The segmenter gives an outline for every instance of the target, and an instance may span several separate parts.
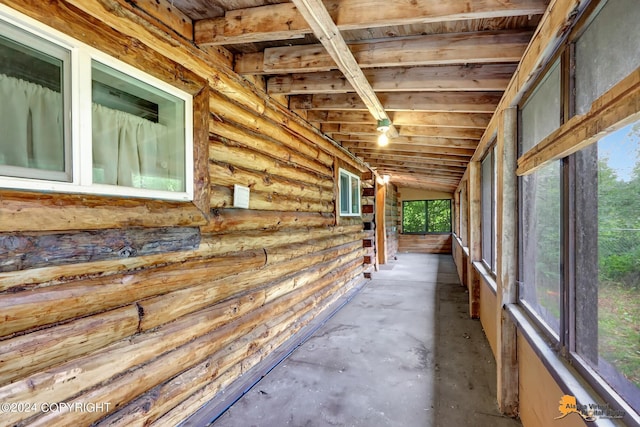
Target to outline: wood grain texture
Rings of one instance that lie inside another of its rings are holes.
[[[124,258],[196,249],[200,241],[200,229],[193,227],[166,227],[162,228],[136,228],[88,231],[59,234],[40,233],[26,234],[4,233],[0,234],[0,272],[4,272],[50,266]]]

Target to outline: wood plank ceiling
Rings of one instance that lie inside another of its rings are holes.
[[[223,46],[234,55],[235,70],[242,75],[263,81],[270,95],[282,97],[288,106],[383,175],[390,175],[391,181],[400,186],[454,191],[547,5],[549,0],[326,0],[282,2],[278,0],[172,0],[173,5],[194,21],[195,42],[201,46]],[[398,134],[385,148],[377,145],[377,119],[388,116]],[[349,48],[335,59],[344,41]],[[323,22],[321,18],[329,16],[331,22]],[[366,98],[369,90],[375,100]],[[308,10],[298,11],[296,4]]]

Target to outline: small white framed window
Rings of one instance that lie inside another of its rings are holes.
[[[193,199],[193,104],[191,95],[112,57],[10,9],[0,5],[0,94],[3,101],[0,106],[0,187],[31,190],[84,193],[187,201]]]
[[[340,216],[359,216],[361,212],[360,204],[361,206],[360,187],[360,178],[356,175],[340,168],[339,173]]]

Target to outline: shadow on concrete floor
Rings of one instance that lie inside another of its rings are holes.
[[[460,284],[451,257],[445,255],[399,254],[391,269],[380,270],[366,287],[294,352],[277,366],[213,423],[213,427],[348,426],[399,426],[422,427],[436,426],[515,427],[521,424],[517,421],[500,415],[497,408],[495,362],[479,321],[468,318],[468,294]]]

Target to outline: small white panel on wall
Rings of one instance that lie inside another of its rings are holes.
[[[239,185],[235,183],[234,188],[234,202],[233,206],[236,208],[241,208],[248,209],[249,207],[250,190],[249,187]]]

